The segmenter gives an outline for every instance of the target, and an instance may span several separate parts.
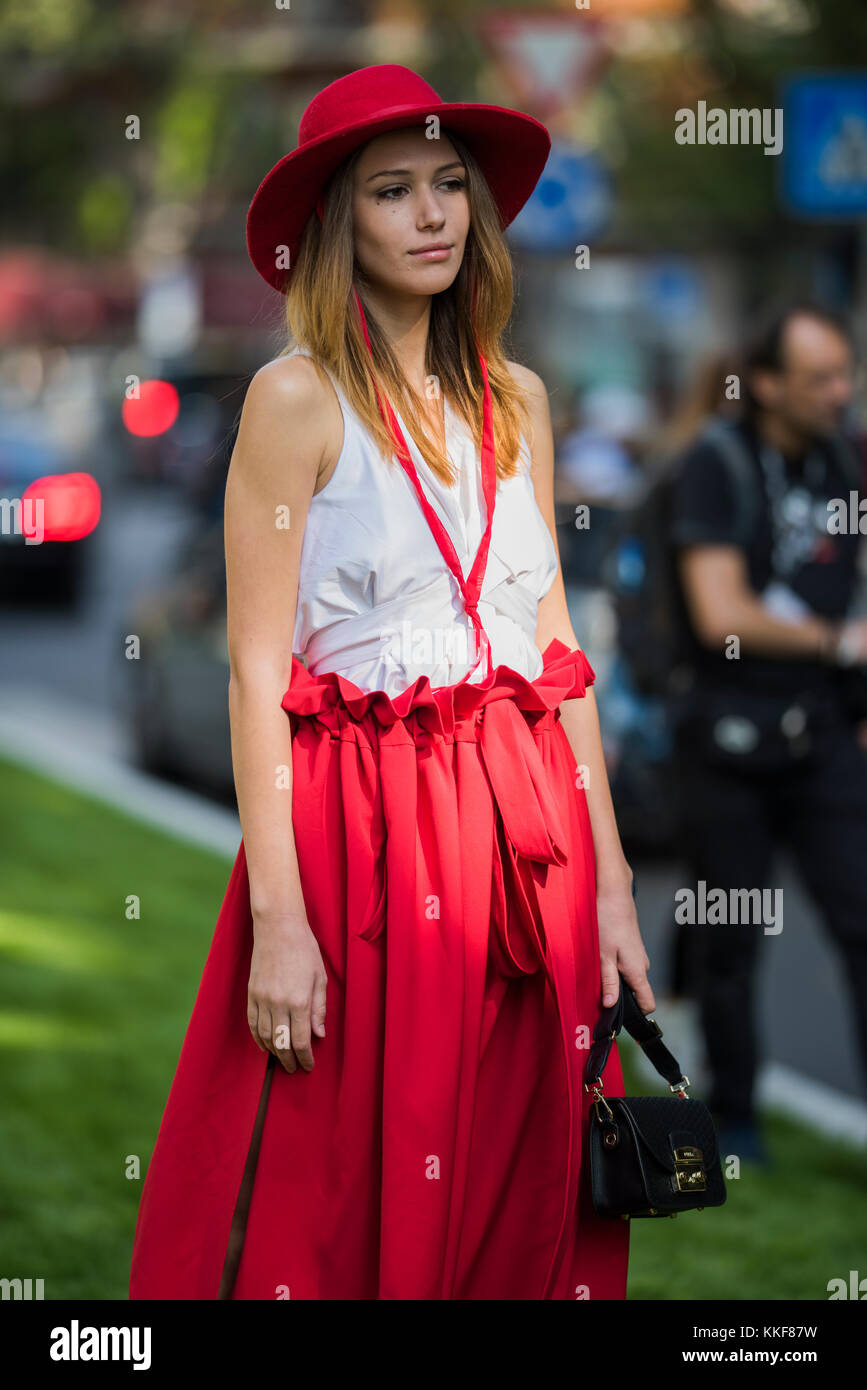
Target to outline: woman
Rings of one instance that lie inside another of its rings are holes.
[[[501,230],[529,197],[549,152],[548,132],[530,117],[488,106],[446,105],[416,73],[390,65],[359,70],[324,89],[304,113],[299,146],[268,174],[249,209],[248,246],[259,273],[287,296],[289,325],[301,349],[260,369],[248,392],[225,495],[232,745],[243,836],[143,1191],[129,1285],[132,1298],[541,1299],[625,1298],[628,1224],[595,1217],[583,1157],[590,1099],[581,1082],[586,1049],[602,1003],[616,999],[619,968],[647,1012],[655,1007],[604,768],[590,667],[571,629],[554,537],[552,441],[545,390],[536,375],[504,359],[499,339],[512,308],[511,267]],[[622,1093],[620,1063],[614,1048],[602,1082]],[[531,472],[522,424],[534,439]]]

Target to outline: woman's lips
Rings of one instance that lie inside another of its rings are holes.
[[[445,260],[451,254],[452,246],[443,246],[423,249],[409,253],[415,258],[433,262]]]

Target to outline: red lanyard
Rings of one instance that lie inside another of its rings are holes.
[[[374,388],[381,416],[394,441],[398,458],[413,485],[437,544],[460,589],[466,610],[476,630],[480,650],[475,662],[462,680],[466,680],[486,657],[488,675],[492,668],[490,642],[477,610],[489,549],[497,486],[494,443],[492,399],[484,354],[478,352],[484,385],[481,460],[483,492],[487,516],[487,523],[469,577],[465,580],[456,552],[449,536],[424,493],[405,439],[390,403],[382,398],[374,380]],[[365,315],[360,297],[355,290],[365,341],[372,357],[372,350]]]

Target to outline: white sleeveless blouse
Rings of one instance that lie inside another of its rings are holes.
[[[425,675],[433,688],[459,682],[470,670],[476,657],[475,630],[464,609],[459,588],[441,553],[409,478],[396,457],[388,461],[332,376],[343,414],[345,439],[334,472],[325,487],[311,499],[302,546],[293,652],[303,656],[312,675],[335,671],[364,691],[383,690],[392,698]],[[527,443],[522,435],[518,475],[498,483],[489,553],[477,611],[490,641],[492,668],[504,664],[532,681],[542,672],[542,655],[535,642],[538,601],[547,593],[558,571],[554,543],[534,496]],[[445,401],[446,450],[460,477],[449,489],[426,464],[401,417],[397,415],[426,496],[451,538],[465,578],[469,575],[486,523],[479,452],[465,423]],[[468,680],[479,683],[487,676],[484,658]]]

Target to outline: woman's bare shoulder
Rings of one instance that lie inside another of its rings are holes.
[[[522,392],[524,408],[530,433],[530,441],[535,464],[539,441],[547,437],[551,431],[551,418],[549,396],[545,383],[539,375],[522,364],[508,360],[507,365],[513,378]]]
[[[526,395],[534,400],[548,402],[548,393],[542,378],[536,373],[522,364],[508,360],[506,365],[517,384],[522,388]]]
[[[289,410],[294,414],[301,414],[309,418],[320,412],[326,412],[334,393],[326,374],[309,356],[300,353],[278,357],[260,367],[251,380],[246,399],[256,410],[264,412],[283,412]]]
[[[296,461],[312,468],[316,479],[339,447],[343,430],[340,405],[326,373],[306,355],[295,354],[276,358],[257,369],[248,386],[241,418],[236,454],[258,460],[257,467],[263,464],[267,454],[273,451],[277,462],[285,460],[287,444],[291,442],[292,454]]]

